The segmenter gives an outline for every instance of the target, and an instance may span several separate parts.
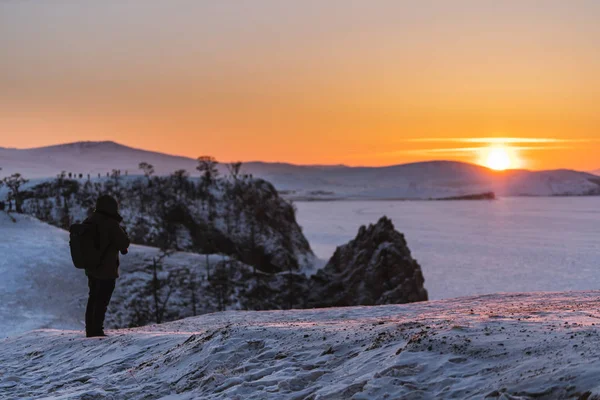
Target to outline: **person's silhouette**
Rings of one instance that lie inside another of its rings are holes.
[[[105,316],[119,273],[119,253],[127,254],[130,241],[125,229],[120,225],[122,218],[118,212],[118,203],[114,198],[108,195],[104,195],[98,198],[94,212],[85,222],[96,224],[98,231],[97,236],[99,249],[103,249],[102,257],[97,268],[93,269],[86,269],[86,274],[88,278],[89,296],[86,311],[86,337],[101,337],[106,336],[104,332],[104,324]]]

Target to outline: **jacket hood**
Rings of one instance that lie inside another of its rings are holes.
[[[118,212],[118,204],[116,200],[111,196],[107,195],[103,195],[97,199],[96,206],[94,212],[105,215],[118,221],[121,222],[123,218],[121,216]]]

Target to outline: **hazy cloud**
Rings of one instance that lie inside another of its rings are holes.
[[[430,155],[441,156],[464,157],[472,157],[474,153],[478,153],[488,148],[488,146],[482,146],[478,147],[466,147],[444,148],[433,148],[417,149],[401,150],[383,153],[378,154],[384,156],[385,155],[389,156],[394,155],[411,155],[426,156]],[[557,150],[565,150],[572,149],[574,146],[562,145],[555,146],[510,146],[510,149],[518,152],[523,151]],[[535,142],[520,142],[523,143],[537,143]],[[483,143],[494,143],[492,142],[480,142]]]
[[[569,139],[547,138],[536,138],[514,137],[487,137],[465,138],[416,138],[407,140],[410,142],[428,142],[445,143],[443,142],[452,143],[470,143],[493,144],[520,144],[537,143],[539,144],[546,143],[550,144],[555,143],[581,143],[594,141],[590,139]],[[532,149],[543,149],[548,147],[540,147]]]

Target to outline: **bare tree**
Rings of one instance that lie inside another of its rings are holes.
[[[210,187],[214,182],[218,176],[218,172],[217,167],[218,163],[214,157],[210,156],[200,156],[197,160],[199,165],[195,168],[202,173],[202,182],[205,188]]]
[[[189,280],[188,281],[188,287],[190,291],[191,297],[192,313],[193,317],[198,315],[197,310],[197,305],[198,301],[197,294],[196,295],[197,288],[196,273],[189,270],[187,270]]]
[[[57,183],[59,187],[62,187],[63,185],[63,183],[66,178],[67,174],[65,171],[61,171],[61,173],[57,174]]]
[[[215,183],[218,176],[218,172],[217,167],[218,163],[214,157],[210,156],[202,156],[198,158],[198,165],[196,169],[202,173],[201,182],[201,186],[204,193],[206,199],[208,203],[209,219],[212,222],[215,216],[214,207],[214,199],[212,195],[210,190],[211,186]]]
[[[186,186],[187,180],[189,176],[188,172],[183,169],[179,169],[181,170],[176,170],[171,176],[171,178],[175,186],[176,190],[178,194],[184,191]]]
[[[168,301],[170,299],[173,289],[169,277],[167,279],[161,280],[158,275],[158,270],[162,268],[162,260],[170,254],[168,251],[164,251],[158,256],[158,260],[155,256],[153,259],[152,268],[153,277],[152,275],[152,291],[154,303],[154,315],[156,323],[162,323]],[[165,286],[168,287],[167,293],[165,294],[163,299],[161,299],[161,291]]]
[[[5,203],[2,201],[0,201],[0,211],[3,211],[5,207]],[[3,185],[4,183],[1,179],[0,182],[0,189]],[[0,169],[1,170],[2,170],[1,166]]]
[[[119,186],[120,180],[120,170],[114,169],[113,169],[111,173],[111,178],[113,179],[114,183],[115,186]]]
[[[5,185],[9,188],[11,197],[15,202],[15,208],[18,213],[22,213],[22,201],[21,197],[20,188],[22,185],[27,183],[29,181],[22,177],[20,173],[16,173],[12,175],[3,179]]]
[[[153,166],[146,162],[141,162],[138,166],[140,170],[142,170],[147,180],[147,186],[150,187],[152,186],[151,176],[153,175],[155,171]],[[139,195],[141,213],[144,213],[146,209],[146,201],[147,191],[140,187],[140,197]]]
[[[237,162],[233,162],[228,164],[227,167],[230,173],[230,176],[236,181],[238,180],[243,163],[239,161]]]
[[[146,162],[143,162],[139,163],[138,168],[142,170],[144,174],[148,181],[148,186],[152,185],[151,184],[151,177],[155,172],[153,165],[150,164]]]
[[[208,278],[210,284],[208,290],[217,298],[217,311],[225,311],[229,303],[229,298],[233,289],[230,275],[231,273],[231,261],[221,261],[215,265],[215,268],[213,276]]]

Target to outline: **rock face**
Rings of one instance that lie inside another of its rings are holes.
[[[335,307],[365,305],[400,304],[428,300],[427,292],[423,286],[424,280],[420,266],[412,257],[403,235],[396,231],[391,221],[383,216],[376,225],[361,227],[356,238],[347,244],[339,247],[327,265],[311,278],[299,271],[269,273],[235,260],[223,261],[212,266],[210,275],[203,274],[204,269],[190,268],[189,261],[178,263],[166,260],[160,267],[159,276],[160,298],[168,298],[162,309],[162,322],[223,310],[270,310]],[[114,307],[108,322],[111,327],[130,327],[156,322],[156,317],[153,275],[149,267],[124,265],[121,282],[113,298]]]
[[[428,300],[428,294],[424,287],[424,279],[420,265],[412,256],[403,234],[396,231],[392,221],[386,217],[382,217],[375,225],[362,226],[354,240],[338,248],[327,265],[312,278],[313,284],[310,292],[309,305],[317,307],[392,304],[400,304]]]
[[[96,198],[103,194],[111,194],[119,201],[121,214],[133,243],[165,249],[203,254],[225,254],[267,273],[277,273],[286,271],[301,271],[312,267],[315,257],[296,219],[296,212],[292,204],[280,197],[273,185],[266,181],[247,177],[235,179],[228,177],[215,178],[209,185],[201,180],[191,178],[184,173],[176,173],[166,177],[126,177],[116,174],[109,178],[75,180],[59,176],[55,179],[45,181],[23,192],[25,212],[45,222],[66,229],[74,222],[84,220],[93,209]]]

